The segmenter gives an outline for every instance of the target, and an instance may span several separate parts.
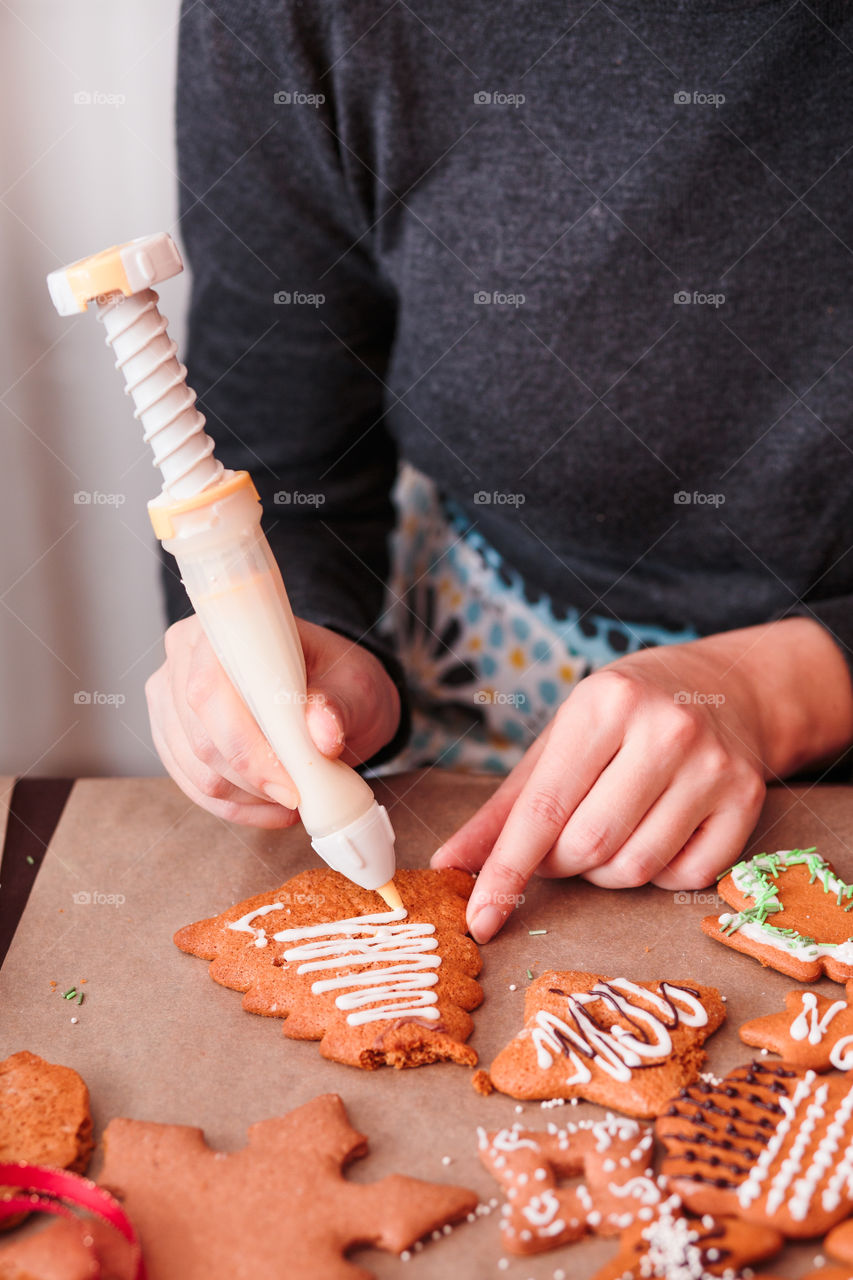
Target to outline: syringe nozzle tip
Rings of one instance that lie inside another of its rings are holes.
[[[385,884],[377,889],[376,891],[383,899],[391,911],[397,911],[403,909],[404,905],[400,894],[395,884],[393,878]]]

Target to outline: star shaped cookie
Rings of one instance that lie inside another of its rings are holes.
[[[351,1127],[339,1096],[323,1094],[286,1115],[250,1126],[246,1147],[228,1153],[211,1149],[199,1128],[122,1119],[111,1120],[105,1132],[106,1159],[99,1182],[121,1201],[138,1235],[150,1280],[209,1280],[213,1277],[256,1277],[261,1280],[366,1280],[370,1274],[344,1257],[355,1246],[371,1246],[400,1254],[422,1237],[472,1213],[479,1200],[474,1192],[395,1175],[373,1183],[349,1182],[344,1175],[345,1166],[366,1153],[367,1139]]]
[[[846,983],[846,998],[827,997],[811,991],[794,990],[785,995],[785,1010],[746,1022],[739,1029],[740,1038],[748,1045],[771,1050],[787,1062],[819,1072],[825,1072],[831,1069],[846,1071],[853,1068],[853,981]]]
[[[546,971],[526,989],[524,1027],[500,1053],[489,1070],[490,1085],[520,1099],[582,1098],[642,1118],[657,1116],[677,1089],[697,1077],[706,1057],[701,1046],[725,1019],[725,1006],[716,988],[666,980],[655,983],[638,983],[622,977],[608,978],[593,973]],[[478,1079],[474,1084],[482,1093],[485,1083]]]

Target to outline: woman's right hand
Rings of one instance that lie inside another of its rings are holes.
[[[211,647],[195,614],[172,625],[165,634],[166,660],[145,685],[154,744],[167,771],[186,795],[206,810],[228,821],[264,828],[282,828],[297,822],[297,793],[293,783],[225,673]],[[297,618],[296,623],[305,656],[308,681],[307,726],[316,745],[324,755],[355,765],[368,759],[392,738],[399,724],[400,706],[398,691],[378,657],[337,632]]]

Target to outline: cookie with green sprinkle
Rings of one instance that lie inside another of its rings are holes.
[[[754,957],[762,963],[803,982],[813,982],[823,974],[842,984],[853,978],[853,886],[838,878],[831,865],[812,848],[763,853],[734,865],[722,876],[717,890],[733,910],[703,919],[703,932],[730,947]]]

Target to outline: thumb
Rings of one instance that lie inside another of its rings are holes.
[[[296,619],[305,657],[308,680],[308,700],[306,708],[306,722],[310,733],[320,751],[331,758],[342,756],[348,764],[357,764],[369,758],[392,738],[399,724],[400,704],[398,691],[381,661],[372,653],[347,637],[324,627]]]
[[[316,746],[323,754],[331,758],[339,757],[344,748],[346,735],[344,710],[339,698],[337,703],[329,699],[328,692],[315,686],[309,686],[306,710],[306,723]]]

